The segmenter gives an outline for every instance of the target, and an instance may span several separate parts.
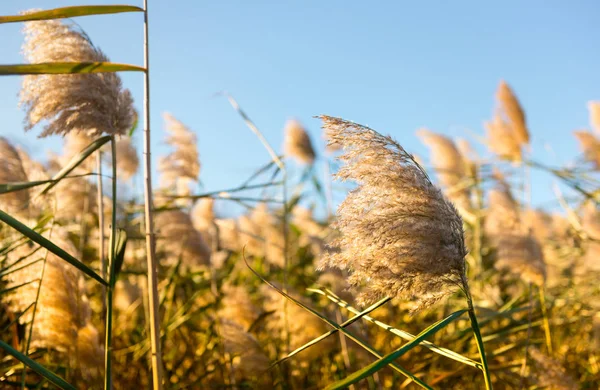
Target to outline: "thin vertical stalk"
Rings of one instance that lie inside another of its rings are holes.
[[[549,318],[546,303],[545,291],[545,287],[543,284],[539,289],[539,295],[541,308],[543,316],[543,322],[547,347],[549,355],[553,354],[552,340],[551,335]]]
[[[112,372],[112,335],[113,313],[113,290],[115,283],[114,261],[116,256],[116,235],[117,231],[116,226],[117,198],[117,167],[116,142],[114,134],[111,138],[112,177],[112,202],[111,225],[111,232],[109,246],[109,257],[108,272],[109,282],[106,288],[106,313],[105,336],[105,363],[104,390],[113,389]]]
[[[324,167],[324,178],[325,192],[327,207],[327,221],[330,221],[333,214],[333,195],[331,179],[331,170],[329,158],[325,158]]]
[[[469,299],[469,308],[468,312],[469,316],[471,322],[474,335],[476,339],[478,349],[482,363],[484,376],[485,384],[487,390],[492,390],[492,385],[487,360],[486,358],[484,345],[480,330],[474,310],[473,306],[471,301]]]
[[[104,237],[104,223],[103,190],[102,163],[102,152],[99,150],[96,155],[96,168],[98,177],[97,178],[97,193],[98,215],[98,226],[99,230],[98,243],[98,254],[101,265],[101,274],[103,279],[107,281],[107,267],[105,254]],[[102,288],[102,302],[103,308],[102,312],[106,313],[106,288]]]
[[[346,337],[343,332],[339,332],[339,336],[342,353],[343,360],[345,369],[349,371],[351,367],[351,363],[349,355]],[[342,325],[343,321],[341,313],[341,309],[339,307],[335,310],[336,318],[336,322]],[[353,384],[349,386],[350,390],[355,390],[356,388]]]
[[[468,305],[468,313],[472,328],[476,341],[481,361],[485,384],[487,390],[492,390],[492,383],[487,361],[483,340],[473,305],[472,298],[466,278],[463,273],[462,287],[463,286],[467,301]]]
[[[144,0],[144,66],[145,70],[144,85],[144,147],[143,151],[144,157],[144,189],[145,211],[145,226],[147,261],[148,283],[148,295],[150,327],[151,361],[153,380],[153,389],[162,389],[163,384],[162,369],[162,361],[160,341],[159,307],[158,288],[157,265],[155,250],[155,238],[153,230],[153,210],[152,195],[150,137],[150,85],[149,52],[149,31],[148,0]]]

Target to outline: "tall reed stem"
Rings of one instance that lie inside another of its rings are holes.
[[[149,56],[149,33],[148,0],[144,0],[144,65],[145,69],[144,88],[144,148],[143,152],[144,156],[144,189],[145,211],[145,226],[147,261],[148,283],[148,295],[150,327],[151,361],[153,380],[153,389],[162,389],[163,384],[161,346],[160,341],[159,307],[157,265],[155,250],[155,239],[153,229],[153,214],[151,168],[150,137],[150,89]]]
[[[104,236],[104,218],[103,195],[102,159],[102,153],[99,149],[96,155],[96,168],[98,176],[97,183],[97,193],[98,215],[98,226],[99,230],[98,241],[98,255],[101,265],[101,275],[104,280],[107,280],[107,267],[105,255]],[[102,288],[102,312],[106,313],[106,288]]]
[[[117,171],[116,140],[114,134],[111,138],[112,177],[112,202],[111,225],[111,235],[109,253],[110,264],[108,264],[108,272],[109,282],[106,288],[106,304],[105,347],[105,375],[104,390],[113,389],[112,372],[112,334],[113,312],[113,288],[115,283],[114,279],[116,276],[113,268],[116,255],[116,235],[117,231],[116,226],[117,198]]]

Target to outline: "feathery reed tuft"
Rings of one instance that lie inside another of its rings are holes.
[[[508,84],[503,80],[501,80],[496,94],[496,98],[499,103],[499,112],[509,124],[513,133],[517,140],[521,145],[525,145],[529,143],[530,138],[526,122],[526,116],[518,99]]]
[[[597,133],[600,133],[600,101],[589,101],[588,104],[590,123],[591,128]]]
[[[94,137],[103,133],[110,134],[123,134],[131,128],[134,122],[133,101],[129,90],[122,88],[121,79],[116,73],[95,73],[91,74],[45,75],[29,75],[24,77],[20,98],[20,102],[26,109],[26,131],[43,121],[48,121],[40,137],[56,134],[64,135],[72,132],[87,131]],[[106,55],[92,44],[88,37],[73,24],[68,24],[54,20],[25,22],[25,42],[23,46],[23,54],[28,62],[35,63],[64,61],[83,62],[95,62],[108,61]]]
[[[300,122],[294,119],[291,119],[286,122],[284,130],[285,131],[284,146],[284,150],[287,155],[294,158],[301,163],[307,164],[309,165],[313,163],[315,159],[315,154],[310,137],[306,130]]]
[[[22,160],[17,149],[4,137],[0,137],[0,183],[19,182],[24,182],[29,180],[24,169]],[[0,195],[0,209],[9,213],[19,213],[27,210],[22,210],[28,203],[30,198],[27,189]]]
[[[159,236],[157,242],[159,250],[164,254],[168,264],[172,265],[177,263],[180,259],[184,268],[192,269],[197,266],[209,264],[210,258],[210,249],[205,242],[201,234],[194,229],[190,216],[186,213],[180,210],[171,210],[157,213],[155,225]]]
[[[580,149],[581,149],[584,155],[585,160],[590,162],[594,165],[595,169],[600,169],[600,140],[595,137],[593,133],[586,131],[575,131],[574,134],[579,142]]]
[[[197,146],[197,137],[195,133],[174,117],[166,112],[163,116],[165,123],[165,128],[169,135],[166,140],[166,143],[171,146],[174,150],[168,155],[159,159],[158,168],[161,175],[161,187],[166,188],[174,185],[177,189],[179,195],[186,195],[190,193],[189,185],[194,182],[197,182],[201,168]]]
[[[128,180],[136,174],[139,166],[139,160],[136,149],[131,142],[131,138],[127,136],[121,136],[116,141],[117,169],[119,176],[125,180]]]
[[[461,210],[468,210],[471,208],[470,201],[470,196],[468,188],[468,172],[466,162],[461,153],[455,144],[451,139],[440,134],[437,134],[426,129],[420,129],[417,134],[421,141],[431,149],[431,162],[436,172],[441,184],[446,190],[445,192],[449,199],[453,201]]]
[[[354,286],[365,285],[357,300],[363,304],[388,296],[414,300],[415,310],[429,306],[448,294],[457,286],[466,286],[465,265],[466,248],[464,242],[462,219],[454,207],[431,182],[425,172],[403,148],[390,137],[383,136],[369,128],[337,118],[321,116],[329,141],[343,146],[343,154],[338,158],[346,164],[334,175],[337,179],[355,181],[359,186],[349,194],[337,210],[338,221],[333,225],[341,232],[341,236],[331,242],[329,251],[320,261],[319,268],[331,267],[350,271],[349,284]]]

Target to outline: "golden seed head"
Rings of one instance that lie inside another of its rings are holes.
[[[343,147],[343,152],[339,159],[345,164],[334,177],[341,180],[352,180],[359,186],[349,194],[337,210],[338,221],[333,225],[341,232],[341,236],[331,242],[329,252],[320,260],[319,269],[329,267],[347,270],[350,274],[349,285],[364,287],[358,298],[359,303],[368,303],[386,296],[413,300],[416,310],[430,305],[450,293],[456,286],[465,284],[465,257],[467,253],[464,242],[462,220],[452,203],[445,199],[440,190],[432,184],[425,172],[401,146],[389,137],[385,137],[369,128],[337,118],[322,116],[323,124],[329,139]]]
[[[315,158],[315,154],[310,137],[305,129],[299,121],[292,119],[287,121],[285,127],[284,150],[287,155],[296,159],[300,162],[309,165],[313,163]]]
[[[19,101],[26,109],[26,131],[41,122],[47,122],[40,136],[43,137],[54,134],[66,135],[72,132],[86,131],[93,136],[104,134],[124,134],[132,127],[134,120],[133,101],[129,90],[122,88],[121,80],[117,73],[91,73],[85,74],[50,75],[29,75],[24,77]],[[29,63],[56,62],[99,62],[108,61],[107,57],[91,43],[88,37],[74,25],[55,20],[25,22],[25,41],[22,52]]]

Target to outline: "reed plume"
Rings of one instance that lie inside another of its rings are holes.
[[[155,220],[158,237],[157,241],[159,252],[163,253],[168,264],[172,265],[177,263],[180,259],[184,268],[192,269],[197,266],[208,265],[210,260],[210,249],[205,242],[201,234],[194,229],[190,216],[186,213],[180,210],[171,210],[157,213]]]
[[[589,119],[591,128],[597,133],[600,133],[600,101],[590,101],[589,103],[588,101]]]
[[[535,371],[529,375],[533,379],[533,383],[537,386],[551,390],[575,390],[579,388],[577,381],[572,378],[566,371],[564,367],[556,360],[542,353],[538,348],[531,347],[528,352],[532,359]]]
[[[491,151],[501,157],[510,161],[518,162],[522,161],[522,154],[521,145],[509,124],[500,116],[497,113],[490,121],[483,123],[487,131],[487,145]]]
[[[222,287],[223,297],[221,301],[221,308],[218,312],[219,317],[226,320],[237,324],[245,330],[248,330],[261,314],[261,310],[253,303],[247,290],[247,289],[242,286],[236,286],[228,284]]]
[[[345,164],[334,177],[341,180],[352,180],[359,186],[349,194],[337,210],[338,221],[333,225],[342,235],[330,243],[329,250],[317,265],[321,269],[329,267],[346,270],[350,273],[349,284],[356,286],[365,285],[358,297],[359,303],[365,304],[386,296],[413,300],[415,310],[429,306],[450,293],[457,285],[467,289],[465,271],[465,257],[467,253],[464,242],[462,220],[452,203],[445,199],[440,190],[433,185],[425,172],[403,148],[391,138],[383,136],[369,128],[337,118],[321,116],[329,141],[343,146],[343,153],[339,158]]]
[[[499,269],[503,269],[521,277],[524,281],[540,285],[544,284],[546,277],[546,266],[542,249],[540,243],[533,234],[520,212],[519,207],[507,188],[500,190],[493,189],[489,192],[488,207],[484,228],[490,244],[496,248],[495,267]]]
[[[575,131],[574,134],[579,142],[580,149],[581,149],[584,155],[585,160],[592,163],[595,169],[600,169],[600,140],[595,137],[593,133],[586,131]]]
[[[284,150],[287,155],[294,158],[299,162],[309,165],[313,164],[315,158],[315,154],[310,137],[306,130],[300,122],[293,119],[291,119],[286,122],[284,130],[285,131],[284,146]]]
[[[6,138],[0,136],[0,183],[20,182],[24,182],[28,181],[19,152]],[[30,198],[28,190],[21,190],[0,195],[0,209],[9,213],[21,213],[27,211],[26,207]]]
[[[468,183],[469,171],[465,160],[455,144],[451,139],[440,134],[437,134],[426,129],[421,129],[417,133],[422,142],[431,149],[431,162],[447,197],[454,202],[462,210],[471,210],[470,196]]]
[[[248,333],[236,323],[225,320],[219,320],[218,332],[223,342],[224,351],[232,358],[234,375],[236,380],[240,381],[244,379],[249,379],[263,383],[268,381],[268,377],[264,373],[269,367],[269,360],[255,337]]]
[[[136,149],[131,142],[131,138],[127,136],[121,136],[116,139],[117,168],[120,179],[128,180],[135,175],[139,167],[139,160]]]
[[[90,311],[80,272],[62,259],[51,253],[46,254],[44,250],[36,250],[35,246],[24,245],[8,255],[11,262],[22,259],[20,265],[24,267],[10,274],[8,286],[16,286],[29,282],[33,282],[17,289],[9,298],[10,305],[15,312],[22,312],[36,301],[37,292],[42,271],[44,258],[46,263],[36,311],[31,342],[32,348],[45,348],[52,349],[62,352],[75,352],[76,343],[72,341],[77,339],[78,330],[88,323],[90,316]],[[55,227],[52,240],[69,253],[76,255],[77,251],[73,244],[67,239],[65,232],[58,231]],[[32,308],[18,320],[23,324],[29,324],[33,317]]]
[[[510,126],[512,133],[516,138],[520,145],[528,145],[530,138],[526,122],[526,116],[518,99],[508,84],[503,79],[499,84],[496,96],[496,98],[499,103],[499,112]]]
[[[40,122],[47,121],[40,136],[43,137],[54,134],[64,135],[73,132],[87,131],[92,136],[98,136],[103,133],[110,134],[124,134],[132,127],[134,120],[133,101],[129,90],[123,89],[120,77],[115,73],[94,73],[90,74],[47,75],[29,75],[24,77],[20,97],[20,104],[26,108],[25,130],[29,130]],[[73,24],[68,24],[54,20],[25,22],[25,42],[22,49],[26,60],[31,63],[66,61],[79,62],[99,62],[108,61],[106,55],[92,44],[88,37]]]
[[[165,188],[175,186],[179,195],[186,195],[190,193],[189,185],[194,182],[197,182],[201,168],[197,146],[197,138],[195,133],[174,117],[166,112],[163,116],[165,123],[165,129],[169,135],[165,142],[172,147],[173,151],[168,155],[159,159],[158,168],[161,175],[161,187]]]

